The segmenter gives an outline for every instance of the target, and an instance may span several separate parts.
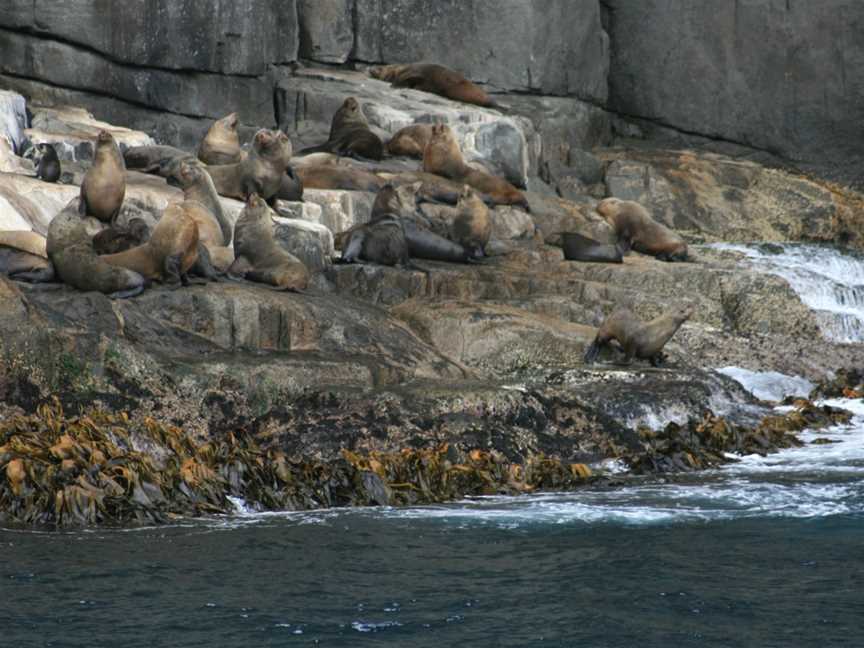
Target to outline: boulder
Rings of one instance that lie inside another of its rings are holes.
[[[301,260],[312,273],[320,272],[331,264],[334,253],[333,233],[325,226],[304,220],[291,218],[274,217],[275,229],[274,233],[277,240],[283,248]]]
[[[345,63],[351,54],[354,44],[354,27],[353,22],[354,0],[298,0],[298,12],[300,35],[300,46],[299,53],[301,58],[328,63]]]

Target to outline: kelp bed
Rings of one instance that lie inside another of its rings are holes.
[[[57,400],[53,404],[40,406],[35,414],[14,416],[0,423],[0,521],[36,525],[65,526],[162,523],[180,516],[196,516],[235,512],[230,496],[244,499],[250,507],[262,510],[297,510],[341,506],[426,504],[475,495],[516,494],[539,490],[571,490],[596,478],[587,466],[538,455],[516,465],[496,451],[462,450],[446,444],[427,449],[358,454],[343,449],[341,458],[330,461],[291,458],[277,448],[263,448],[248,436],[234,433],[200,445],[178,427],[166,425],[149,418],[133,419],[126,414],[95,410],[76,416],[67,416]],[[848,412],[801,402],[791,414],[766,418],[757,429],[742,428],[710,414],[685,426],[671,424],[660,432],[641,431],[644,451],[621,458],[637,472],[694,470],[728,462],[726,452],[766,452],[800,443],[793,433],[806,427],[819,427],[849,420]]]

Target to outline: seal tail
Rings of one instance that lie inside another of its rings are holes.
[[[590,364],[594,363],[599,355],[600,349],[600,345],[599,340],[595,337],[594,341],[591,344],[587,349],[584,355],[583,360],[585,364]]]

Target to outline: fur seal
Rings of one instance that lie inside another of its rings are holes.
[[[626,201],[615,198],[606,198],[598,203],[596,211],[612,226],[625,253],[631,249],[667,261],[685,261],[688,255],[687,244],[677,233],[654,220],[643,206],[633,201]]]
[[[35,149],[38,155],[37,168],[36,173],[38,178],[46,182],[55,183],[61,178],[61,164],[55,148],[51,143],[39,143]]]
[[[290,140],[284,133],[261,129],[254,136],[251,149],[248,154],[242,161],[235,164],[207,166],[207,169],[219,195],[244,200],[254,192],[263,199],[272,203],[278,194],[291,156],[290,149]]]
[[[241,161],[241,148],[237,130],[238,120],[238,114],[234,112],[218,120],[212,124],[200,145],[197,154],[198,159],[209,165],[217,165],[234,164]]]
[[[432,137],[424,152],[423,161],[423,172],[436,174],[463,184],[467,184],[490,197],[497,204],[517,205],[523,207],[526,211],[530,211],[527,198],[510,183],[503,179],[470,167],[465,163],[458,143],[451,128],[444,124],[437,124],[432,127]]]
[[[380,177],[398,187],[408,184],[419,184],[416,193],[418,202],[429,202],[456,205],[464,185],[435,174],[420,171],[412,172],[388,173],[379,173]],[[495,202],[491,197],[481,192],[476,192],[487,206],[495,206]]]
[[[406,197],[411,191],[410,187],[395,188],[391,183],[383,187],[377,195],[371,211],[370,222],[375,222],[391,216],[396,216],[401,220],[410,258],[414,258],[459,263],[469,263],[474,260],[474,256],[469,249],[459,243],[432,230],[429,221],[417,212],[415,199]],[[343,235],[339,240],[344,241],[347,237]]]
[[[119,212],[125,196],[126,182],[126,170],[123,157],[117,144],[113,137],[108,131],[103,130],[98,134],[93,165],[86,173],[81,186],[79,208],[81,215],[91,215],[104,222],[111,222]]]
[[[199,252],[199,234],[197,224],[188,212],[192,206],[186,203],[175,203],[168,206],[157,223],[148,241],[140,246],[115,254],[101,256],[100,259],[111,265],[131,270],[150,280],[155,280],[170,284],[189,285],[188,273],[198,260]]]
[[[22,231],[0,231],[0,273],[6,274],[13,279],[37,283],[53,281],[54,275],[54,269],[47,255],[46,238],[36,232],[20,230]]]
[[[479,258],[485,256],[485,249],[490,239],[492,232],[492,220],[488,208],[471,187],[465,184],[457,205],[457,215],[451,225],[451,239],[465,248],[472,257]]]
[[[142,218],[132,218],[126,226],[114,225],[103,230],[94,236],[92,240],[95,252],[99,255],[115,254],[143,244],[150,238],[151,230],[147,223]]]
[[[195,159],[193,155],[175,147],[164,145],[147,145],[127,148],[123,155],[126,168],[150,174],[155,174],[167,178],[176,172],[177,167],[181,161],[188,159]]]
[[[422,160],[425,149],[429,142],[432,136],[432,124],[413,124],[399,130],[387,143],[387,151],[392,155],[397,156],[401,155]]]
[[[79,215],[80,208],[76,197],[50,222],[45,250],[54,266],[57,276],[65,283],[83,291],[96,291],[104,293],[113,298],[131,297],[141,293],[145,286],[145,279],[138,273],[127,269],[113,266],[105,262],[103,257],[97,256],[93,248],[91,236]]]
[[[203,242],[209,246],[225,246],[230,245],[233,234],[232,222],[226,216],[214,184],[208,170],[195,160],[190,158],[180,162],[175,172],[168,179],[168,184],[178,187],[184,191],[184,200],[197,202],[203,205],[210,213],[209,223],[205,224],[206,231],[201,231],[203,225],[199,224],[199,233]],[[218,232],[212,230],[214,224],[218,227]]]
[[[362,261],[384,265],[410,267],[410,255],[403,222],[397,215],[387,214],[372,222],[354,228],[347,233],[342,242],[342,250],[341,263],[354,263]]]
[[[350,166],[326,164],[318,166],[301,166],[296,169],[296,173],[302,183],[303,187],[309,189],[324,189],[354,191],[377,192],[386,184],[384,180],[373,173]]]
[[[685,321],[693,315],[695,309],[691,304],[673,310],[646,323],[638,319],[629,309],[619,308],[614,311],[603,321],[594,340],[584,354],[584,362],[589,365],[596,360],[602,347],[609,345],[612,340],[616,341],[625,354],[623,364],[630,364],[634,358],[649,360],[652,366],[660,366],[666,359],[662,351],[663,347]]]
[[[241,276],[251,281],[270,284],[283,290],[302,291],[307,287],[310,279],[309,271],[299,259],[282,248],[274,238],[272,215],[271,211],[263,199],[253,192],[246,200],[246,204],[235,226],[234,249],[236,258],[229,271],[230,275]]]
[[[572,261],[618,263],[623,262],[620,244],[612,245],[602,243],[576,233],[566,232],[561,234],[562,240],[562,246],[565,260]]]
[[[383,158],[384,146],[380,138],[370,130],[368,122],[357,99],[353,97],[348,97],[332,118],[330,134],[327,142],[321,145],[303,149],[298,153],[303,154],[321,152],[328,152],[343,156],[358,157],[379,161]]]
[[[410,88],[436,94],[453,100],[484,107],[500,107],[479,86],[468,80],[460,73],[441,65],[428,63],[414,63],[412,64],[399,64],[374,67],[370,69],[370,75],[374,78],[391,82],[392,87],[401,88]]]

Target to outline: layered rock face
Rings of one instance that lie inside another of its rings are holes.
[[[0,6],[0,75],[2,85],[42,103],[66,103],[88,107],[100,118],[141,129],[165,143],[191,147],[206,129],[208,120],[237,109],[247,127],[277,124],[274,95],[281,80],[292,86],[290,63],[356,65],[430,60],[452,66],[495,92],[513,94],[515,110],[536,118],[538,105],[523,106],[522,93],[565,98],[555,110],[567,117],[593,106],[638,122],[648,134],[709,143],[734,143],[854,184],[862,177],[864,136],[858,126],[864,117],[864,46],[858,35],[864,25],[864,5],[853,0],[810,3],[758,0],[744,3],[620,0],[445,0],[433,3],[416,0],[306,0],[138,2],[115,5],[89,0],[66,2],[11,0]],[[541,158],[531,175],[543,175]]]

